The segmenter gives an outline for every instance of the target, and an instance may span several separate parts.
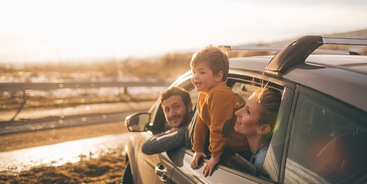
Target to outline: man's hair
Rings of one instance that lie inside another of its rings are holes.
[[[229,61],[228,56],[225,50],[218,47],[212,46],[214,45],[210,45],[205,47],[193,54],[190,64],[190,67],[193,68],[198,65],[204,62],[205,62],[215,75],[219,73],[221,71],[223,72],[223,76],[222,81],[226,81],[228,76],[229,68]]]
[[[174,87],[169,88],[164,91],[160,94],[160,100],[162,105],[163,103],[163,101],[171,97],[171,96],[178,95],[180,96],[183,102],[186,106],[190,104],[191,102],[191,98],[188,92],[184,89],[183,88],[174,86]]]

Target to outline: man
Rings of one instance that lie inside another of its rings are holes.
[[[172,128],[165,132],[154,136],[143,144],[142,148],[142,152],[149,155],[159,153],[166,151],[172,150],[179,147],[184,145],[186,141],[185,136],[187,130],[187,126],[189,122],[191,117],[192,105],[190,96],[188,92],[182,88],[178,87],[171,87],[161,93],[160,96],[161,105],[166,119],[168,123]]]

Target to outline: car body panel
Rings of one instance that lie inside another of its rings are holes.
[[[227,169],[221,166],[217,167],[211,176],[204,177],[203,174],[204,163],[208,162],[207,158],[206,160],[200,164],[199,168],[195,170],[191,169],[190,163],[191,163],[193,156],[193,152],[189,153],[189,152],[182,149],[177,151],[176,155],[180,155],[178,157],[179,163],[177,163],[172,178],[176,183],[228,183],[228,178],[230,178],[231,183],[259,183],[257,178],[251,175],[243,176],[244,174],[234,170]]]
[[[301,85],[306,86],[313,89],[345,102],[358,108],[365,111],[367,110],[367,98],[355,98],[365,96],[367,89],[367,75],[365,75],[335,68],[324,68],[312,69],[311,70],[312,66],[300,66],[293,69],[283,76],[284,79],[291,80],[295,83]],[[334,78],[338,78],[337,82]],[[322,78],[324,80],[319,80]]]
[[[165,152],[159,154],[147,155],[142,152],[141,151],[142,144],[152,136],[146,132],[141,132],[139,133],[133,133],[136,135],[130,136],[130,144],[124,149],[129,150],[129,154],[128,154],[132,171],[133,177],[135,183],[164,183],[155,172],[155,167],[158,165],[163,165],[167,170],[167,176],[171,176],[174,166],[173,162],[171,160]],[[134,150],[134,152],[130,152],[132,150]]]

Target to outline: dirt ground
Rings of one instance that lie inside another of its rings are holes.
[[[120,183],[124,168],[122,151],[123,147],[121,147],[101,155],[97,158],[90,159],[85,156],[78,163],[70,163],[60,166],[55,167],[49,166],[41,166],[35,167],[27,171],[23,171],[17,175],[0,173],[0,183],[10,184],[33,183],[52,183],[56,184],[63,183],[92,183],[96,184],[103,183]],[[97,125],[92,125],[80,127],[67,128],[51,130],[46,130],[34,132],[1,136],[0,137],[0,152],[39,146],[53,144],[74,140],[89,138],[111,134],[119,134],[127,131],[122,122],[116,122],[116,123],[112,123]]]

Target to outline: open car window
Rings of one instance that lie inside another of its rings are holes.
[[[160,102],[159,98],[155,103],[155,104],[149,111],[151,114],[151,121],[149,130],[155,135],[163,132],[170,129],[171,127],[166,120],[165,117],[163,110],[160,103]],[[189,92],[193,106],[192,107],[193,115],[196,109],[196,104],[198,93],[195,89],[193,85],[191,83],[191,79],[187,78],[180,83],[179,86],[185,89]]]
[[[254,91],[261,88],[266,85],[271,88],[277,89],[282,92],[284,88],[279,85],[270,83],[266,81],[253,79],[249,80],[240,79],[236,78],[229,78],[227,81],[227,85],[231,87],[233,91],[239,95],[246,100]],[[221,167],[226,167],[240,172],[252,176],[256,176],[255,168],[249,161],[242,157],[238,154],[228,154],[228,156],[224,155],[226,158],[222,159],[220,163]],[[188,151],[193,152],[191,149],[193,144],[193,131],[195,124],[196,117],[194,116],[189,127],[187,142],[188,140]],[[259,177],[263,178],[265,177],[260,175]],[[265,178],[268,178],[267,175]]]

